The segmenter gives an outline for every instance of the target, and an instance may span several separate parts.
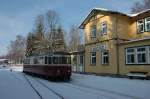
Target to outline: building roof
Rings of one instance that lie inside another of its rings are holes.
[[[0,62],[9,60],[7,59],[0,59]]]
[[[150,11],[150,9],[145,9],[147,10],[144,10],[140,12],[132,14],[128,14],[128,16],[133,17],[135,17],[144,13]]]
[[[83,29],[85,25],[90,19],[93,15],[95,11],[96,12],[106,12],[116,14],[118,14],[130,17],[133,18],[131,17],[135,17],[144,13],[150,11],[150,9],[147,9],[138,13],[131,14],[127,14],[117,11],[110,10],[102,8],[93,8],[84,19],[79,26],[79,28]]]

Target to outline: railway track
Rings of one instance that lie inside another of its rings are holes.
[[[141,97],[136,97],[134,96],[121,93],[108,90],[100,88],[93,88],[93,87],[81,84],[74,83],[70,82],[71,83],[64,83],[68,86],[72,86],[73,87],[74,86],[82,88],[92,89],[100,92],[104,92],[117,95],[120,96],[121,96],[133,99],[141,99]],[[144,99],[143,97],[142,99]],[[105,95],[104,94],[104,96],[105,96]]]
[[[62,95],[58,93],[54,90],[49,87],[45,84],[39,80],[35,78],[32,77],[32,79],[33,79],[44,87],[48,89],[49,91],[53,93],[61,99],[65,99]],[[33,85],[29,79],[24,73],[23,76],[24,76],[26,80],[29,84],[31,87],[36,93],[40,98],[40,99],[44,99],[44,98],[40,93]]]
[[[129,99],[141,99],[141,97],[137,97],[130,95],[128,95],[121,93],[108,90],[99,88],[93,88],[93,87],[81,84],[71,82],[69,83],[59,83],[63,86],[65,86],[74,88],[81,91],[86,91],[86,92],[91,91],[92,93],[96,94],[97,93],[102,93],[99,95],[106,97],[110,99],[117,99],[113,97],[106,94],[111,94],[117,96],[117,95],[123,97],[125,97]],[[39,79],[34,77],[31,78],[33,79],[37,82],[43,86],[56,95],[61,99],[65,99],[62,95],[58,93],[54,90],[49,87],[43,82]],[[41,98],[39,99],[44,99],[40,94],[35,88],[33,88],[39,96]],[[31,82],[28,78],[29,77],[27,77],[24,75],[27,79],[28,81],[28,83],[29,81],[31,85],[29,86],[34,87]],[[94,90],[96,92],[93,92],[90,90]]]

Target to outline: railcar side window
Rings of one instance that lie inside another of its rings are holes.
[[[48,64],[48,59],[46,55],[45,58],[45,64]]]
[[[58,64],[59,58],[55,56],[53,58],[53,64]]]
[[[52,57],[48,57],[48,64],[52,64]]]

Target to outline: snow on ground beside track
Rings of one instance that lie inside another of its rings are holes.
[[[0,99],[39,99],[39,97],[37,95],[29,85],[26,81],[22,75],[15,75],[17,74],[6,70],[0,70]]]
[[[46,84],[48,86],[52,88],[56,91],[61,94],[67,99],[132,99],[135,97],[125,96],[124,96],[112,93],[105,92],[98,90],[92,89],[87,87],[77,86],[73,84],[61,82],[62,83],[58,82],[60,83],[55,83],[44,80],[41,81]]]
[[[11,66],[10,69],[14,70],[12,71],[22,72],[23,70],[23,66],[21,65],[17,66],[13,65],[15,66]]]
[[[118,78],[106,77],[90,75],[77,74],[73,74],[72,76],[72,80],[71,82],[76,84],[81,85],[88,87],[88,86],[92,88],[98,89],[108,92],[112,93],[117,94],[134,97],[136,98],[145,99],[150,99],[150,80],[135,80],[137,79],[132,80],[125,78]]]
[[[113,98],[106,96],[105,96],[101,94],[96,94],[92,92],[88,92],[88,91],[84,89],[71,87],[67,85],[66,85],[63,83],[57,83],[51,82],[44,80],[40,80],[49,87],[56,91],[57,92],[65,97],[65,99],[113,99]],[[120,99],[119,97],[118,99]]]
[[[65,98],[66,99],[150,99],[150,80],[134,80],[136,79],[131,80],[126,78],[117,78],[98,76],[90,75],[78,74],[74,74],[73,72],[70,82],[53,82],[46,80],[25,75],[30,81],[35,89],[41,94],[44,99],[59,99],[60,97],[55,94],[53,91],[57,92],[59,94]],[[29,84],[23,75],[23,73],[14,71],[4,70],[0,69],[0,99],[41,99]],[[54,90],[52,91],[51,91],[38,82],[37,83],[37,79],[43,83],[51,89]]]

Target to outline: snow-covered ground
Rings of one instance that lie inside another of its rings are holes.
[[[124,78],[115,78],[98,76],[90,75],[76,74],[72,74],[72,78],[70,82],[53,82],[29,76],[17,71],[18,72],[6,70],[1,69],[0,72],[0,99],[150,99],[150,80],[132,80]]]

